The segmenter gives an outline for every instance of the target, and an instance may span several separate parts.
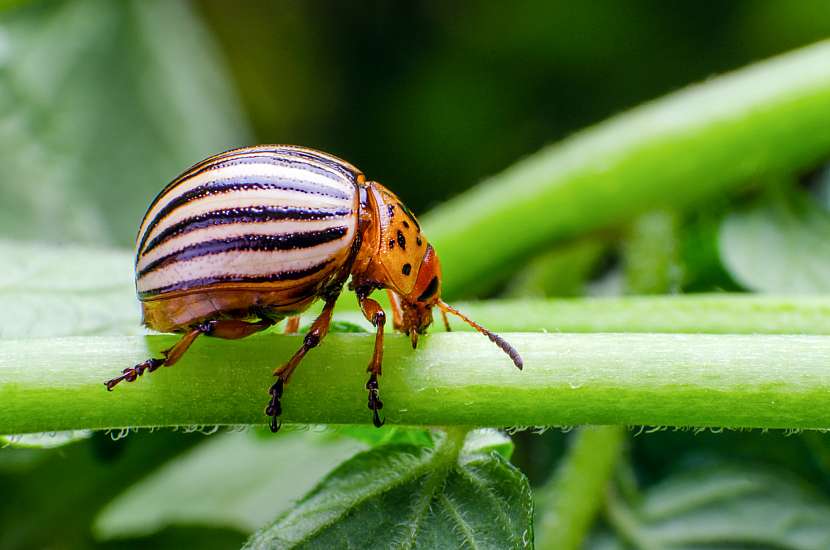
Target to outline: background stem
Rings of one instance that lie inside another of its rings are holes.
[[[748,184],[761,175],[798,172],[823,158],[830,147],[830,125],[826,124],[826,115],[830,110],[830,41],[824,41],[688,88],[614,118],[533,155],[486,182],[442,204],[423,217],[425,232],[444,261],[444,291],[447,296],[471,295],[492,283],[497,274],[511,271],[517,263],[554,242],[624,221],[659,206],[684,206],[723,194]]]
[[[626,440],[625,428],[620,426],[589,426],[580,429],[575,435],[567,452],[554,476],[544,485],[534,492],[538,512],[534,526],[537,546],[540,550],[550,549],[561,550],[577,550],[583,547],[584,540],[593,523],[594,519],[604,502],[610,480]]]
[[[604,424],[791,428],[830,428],[830,337],[782,335],[576,334],[504,334],[525,358],[525,371],[518,371],[493,344],[477,333],[427,335],[413,351],[405,337],[391,336],[387,339],[381,391],[389,424],[494,426]],[[107,392],[101,382],[121,370],[173,344],[175,336],[36,339],[0,341],[0,434],[90,428],[261,423],[272,371],[300,345],[301,338],[268,334],[237,342],[203,339],[178,364]],[[330,334],[322,346],[308,356],[287,389],[284,401],[285,421],[307,423],[364,423],[369,421],[364,388],[366,362],[371,355],[372,337],[356,334]]]

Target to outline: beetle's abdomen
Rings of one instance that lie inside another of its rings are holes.
[[[364,178],[357,169],[335,157],[305,148],[282,146],[262,146],[231,151],[209,158],[193,167],[166,187],[153,202],[143,220],[137,240],[136,285],[140,300],[162,299],[167,295],[226,288],[271,291],[296,288],[319,289],[347,259],[357,230],[358,210],[357,184]]]

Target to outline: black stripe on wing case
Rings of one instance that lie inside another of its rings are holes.
[[[352,209],[329,209],[294,207],[258,206],[216,210],[184,219],[166,228],[148,242],[141,255],[146,254],[158,246],[177,236],[208,227],[235,224],[258,223],[287,220],[296,221],[315,221],[340,218],[352,214]]]
[[[335,170],[342,175],[350,179],[354,179],[361,171],[343,163],[346,162],[335,158],[321,155],[311,150],[300,148],[283,148],[278,151],[298,158],[321,163]]]
[[[302,270],[285,271],[267,275],[239,275],[231,274],[213,277],[206,277],[182,281],[162,287],[144,291],[138,293],[139,298],[143,299],[165,293],[206,287],[211,285],[225,283],[263,283],[298,280],[315,274],[323,270],[332,263],[332,258]]]
[[[208,164],[190,173],[185,174],[182,182],[200,175],[206,172],[218,171],[228,167],[242,165],[255,165],[260,164],[277,167],[304,170],[324,177],[336,185],[354,185],[356,174],[343,166],[321,157],[295,155],[293,151],[282,151],[278,152],[264,151],[248,151],[237,156],[231,156],[220,159],[214,159],[214,164]],[[317,164],[310,164],[316,160]]]
[[[172,212],[184,205],[201,199],[207,196],[250,190],[277,190],[298,191],[302,193],[319,195],[344,200],[351,200],[352,198],[349,194],[333,189],[304,181],[274,178],[278,181],[264,182],[262,177],[241,177],[224,180],[220,179],[195,188],[179,195],[174,198],[163,207],[148,224],[144,232],[138,248],[143,249],[151,230],[167,216]]]
[[[221,169],[228,166],[243,164],[253,164],[262,163],[272,165],[290,166],[305,169],[328,178],[334,182],[356,184],[356,178],[363,174],[358,170],[344,161],[324,156],[319,152],[306,148],[291,146],[258,146],[254,147],[232,149],[205,159],[195,164],[175,178],[156,195],[148,208],[148,213],[170,191],[178,185],[203,173]],[[318,165],[309,164],[309,161],[317,161]],[[345,178],[345,182],[339,178]]]
[[[181,262],[204,256],[233,251],[267,251],[290,250],[309,248],[340,239],[348,232],[348,227],[342,226],[318,231],[277,235],[248,235],[232,238],[211,240],[194,244],[150,262],[145,268],[138,273],[138,279],[151,272],[177,262]]]
[[[308,153],[300,154],[296,150],[289,148],[251,148],[247,149],[230,151],[207,159],[193,166],[176,178],[157,195],[151,204],[150,209],[170,190],[179,184],[207,172],[217,171],[231,166],[263,164],[274,166],[295,168],[309,171],[327,178],[335,184],[353,184],[360,171],[350,169],[344,165],[327,158]],[[308,161],[318,161],[317,165],[312,164]]]
[[[258,151],[259,155],[240,157],[246,163],[253,163],[260,162],[271,165],[303,169],[327,177],[333,181],[343,184],[354,184],[356,178],[360,171],[332,158],[320,155],[307,150],[288,148],[275,149]],[[237,160],[236,158],[226,158],[221,162],[228,163]]]

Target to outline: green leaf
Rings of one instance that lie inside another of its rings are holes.
[[[805,193],[792,190],[785,193],[781,191],[768,194],[748,209],[729,214],[723,222],[719,239],[722,262],[736,280],[746,288],[760,292],[783,293],[825,293],[830,291],[830,212],[821,208],[815,200]]]
[[[395,444],[408,444],[431,447],[434,443],[431,431],[427,429],[407,426],[388,426],[382,430],[366,425],[347,425],[333,427],[336,434],[353,438],[372,446]]]
[[[741,466],[722,465],[680,473],[665,480],[646,491],[641,504],[631,508],[614,494],[609,505],[609,520],[619,535],[641,547],[676,549],[740,547],[765,548],[787,548],[801,550],[814,550],[830,548],[830,503],[800,482],[777,471],[773,472]]]
[[[454,429],[444,434],[436,434],[436,445],[432,447],[401,444],[382,445],[356,456],[335,470],[294,507],[251,538],[245,548],[252,549],[291,548],[380,547],[397,546],[411,548],[515,548],[532,546],[532,502],[527,479],[496,450],[504,448],[506,438],[493,432],[475,432],[465,440],[465,431]]]
[[[84,0],[36,3],[2,15],[0,25],[5,50],[0,63],[0,158],[5,176],[0,183],[0,235],[64,241],[132,244],[138,224],[150,200],[170,179],[201,158],[247,141],[248,131],[213,42],[186,2]]]
[[[91,544],[90,524],[100,509],[117,494],[175,455],[204,439],[202,435],[164,432],[132,434],[115,442],[108,434],[98,432],[86,441],[52,450],[0,448],[0,483],[4,497],[0,501],[0,547],[4,549],[49,548],[89,548]],[[17,461],[17,468],[1,468]]]
[[[103,542],[98,542],[92,547],[96,550],[179,550],[183,548],[197,548],[201,550],[224,550],[240,547],[246,539],[246,535],[237,531],[226,529],[201,526],[188,528],[178,527],[165,529],[148,537],[124,539],[119,539]]]
[[[59,447],[88,439],[91,436],[92,432],[88,430],[74,430],[70,431],[66,431],[47,433],[35,433],[6,436],[0,436],[0,446],[9,446],[17,448],[32,449],[47,449]]]
[[[143,334],[138,303],[134,290],[131,254],[119,250],[74,246],[51,246],[0,240],[0,262],[3,266],[0,277],[0,339],[69,336],[86,336],[112,334]]]
[[[160,468],[110,503],[95,520],[94,529],[97,538],[106,539],[145,536],[173,526],[200,526],[223,527],[250,533],[277,515],[282,513],[314,486],[322,477],[342,461],[365,449],[365,445],[346,439],[326,438],[324,433],[290,432],[267,438],[256,437],[254,433],[228,433],[215,436]]]

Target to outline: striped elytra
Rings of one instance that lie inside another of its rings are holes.
[[[150,206],[139,231],[136,264],[136,285],[140,299],[148,300],[170,293],[230,284],[264,284],[285,281],[312,286],[329,278],[348,254],[357,229],[358,184],[364,178],[354,167],[333,157],[305,149],[286,147],[259,147],[233,151],[212,157],[190,169],[162,191]]]
[[[283,388],[306,353],[318,345],[327,333],[335,304],[349,276],[364,317],[376,327],[374,354],[369,366],[368,403],[375,426],[381,426],[378,380],[381,370],[386,313],[370,295],[377,288],[388,291],[394,328],[409,335],[413,346],[432,322],[432,307],[438,307],[448,327],[446,313],[457,315],[502,348],[521,369],[522,358],[508,343],[440,300],[441,263],[413,214],[394,194],[377,182],[367,181],[358,169],[337,157],[308,148],[283,145],[267,145],[230,150],[199,162],[167,185],[152,202],[139,227],[135,264],[136,286],[146,326],[157,331],[184,333],[182,339],[159,358],[147,359],[105,383],[109,391],[122,381],[133,381],[143,374],[176,363],[200,335],[236,340],[267,329],[288,316],[287,331],[297,331],[297,316],[318,299],[325,301],[322,311],[307,331],[300,349],[276,371],[267,411],[273,432],[279,428]]]

